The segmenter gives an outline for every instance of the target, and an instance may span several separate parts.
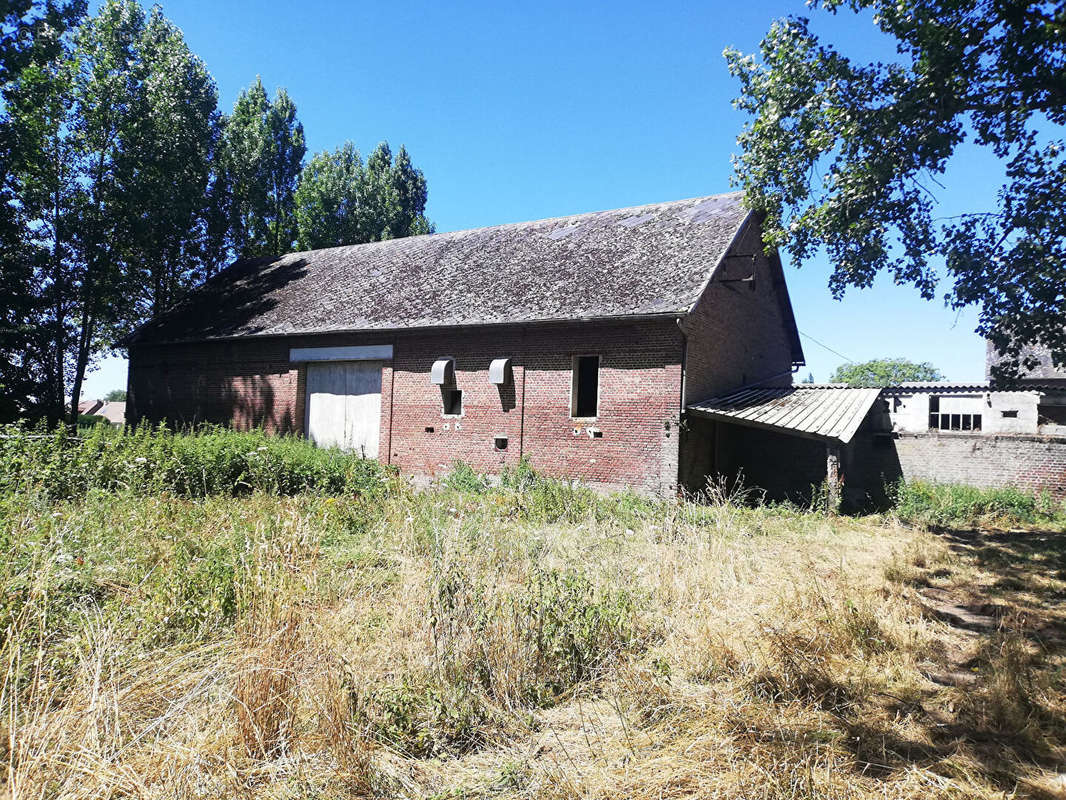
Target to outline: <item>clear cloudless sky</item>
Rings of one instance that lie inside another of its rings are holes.
[[[441,232],[706,195],[730,190],[731,158],[744,117],[730,105],[738,90],[721,54],[728,45],[753,53],[773,20],[791,14],[811,16],[817,31],[850,55],[866,60],[894,58],[893,46],[866,17],[813,11],[798,0],[685,3],[609,2],[435,3],[244,0],[164,0],[163,12],[183,30],[191,49],[205,61],[218,85],[221,110],[230,111],[238,93],[260,74],[269,92],[284,86],[295,101],[311,153],[352,140],[365,155],[380,141],[405,145],[429,182],[428,214]],[[798,269],[786,263],[788,282],[808,364],[797,376],[825,381],[840,362],[896,355],[935,364],[952,380],[982,379],[984,345],[973,332],[976,316],[972,309],[959,314],[883,277],[870,290],[851,290],[840,303],[828,293],[829,262],[818,258]],[[1003,172],[990,156],[967,147],[941,179],[940,214],[991,208]],[[125,386],[126,362],[114,355],[87,378],[86,398]]]

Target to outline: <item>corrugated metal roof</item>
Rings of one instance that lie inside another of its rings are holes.
[[[688,405],[688,411],[699,416],[831,441],[846,443],[852,438],[881,392],[879,388],[855,388],[835,385],[782,387],[759,387],[742,389],[728,395]]]
[[[1065,386],[1025,380],[1012,387],[992,388],[990,381],[966,382],[932,381],[924,382],[903,382],[895,386],[886,387],[882,390],[887,394],[905,394],[909,392],[939,392],[943,393],[962,392],[995,392],[1002,393],[1036,391],[1051,391],[1062,390]]]
[[[940,381],[906,381],[895,386],[885,387],[886,392],[893,393],[912,391],[926,391],[935,390],[947,392],[974,391],[987,391],[990,386],[989,381],[958,382]]]

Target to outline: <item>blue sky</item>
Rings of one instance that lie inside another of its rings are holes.
[[[690,3],[435,3],[431,4],[201,0],[167,0],[162,9],[184,32],[191,47],[206,63],[218,84],[221,107],[228,112],[240,91],[261,75],[270,92],[283,85],[296,102],[310,152],[334,148],[349,138],[366,154],[380,140],[406,145],[429,182],[428,216],[444,231],[705,195],[730,190],[731,159],[744,117],[730,106],[737,89],[721,55],[727,45],[754,52],[773,19],[791,14],[812,16],[815,29],[844,50],[866,59],[893,57],[891,46],[866,18],[812,12],[800,2]],[[788,282],[809,366],[800,372],[824,381],[844,358],[858,360],[891,355],[932,362],[954,381],[983,378],[983,343],[973,332],[976,315],[971,309],[959,315],[884,276],[873,288],[833,301],[826,287],[830,268],[824,258],[797,268],[786,263]],[[964,150],[942,182],[941,211],[946,216],[967,208],[990,207],[1002,175],[994,161],[974,150]],[[125,386],[125,360],[116,356],[87,377],[87,398]]]

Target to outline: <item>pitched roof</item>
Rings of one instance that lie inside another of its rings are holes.
[[[196,290],[168,313],[138,330],[128,341],[191,341],[216,338],[608,318],[687,313],[749,215],[737,192],[720,195],[536,221],[289,254],[281,257],[234,264]]]
[[[97,413],[113,424],[125,424],[126,401],[106,401]]]
[[[853,388],[841,385],[816,385],[803,384],[796,386],[762,388],[752,387],[738,390],[728,395],[688,405],[688,411],[699,416],[811,438],[846,443],[851,440],[881,392],[879,388]]]
[[[87,415],[91,415],[98,411],[103,405],[103,401],[97,399],[95,400],[84,400],[79,402],[78,409],[79,414]]]

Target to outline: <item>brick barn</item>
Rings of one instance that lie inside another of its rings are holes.
[[[439,475],[459,460],[491,473],[524,457],[546,474],[657,493],[672,492],[680,483],[699,487],[710,470],[706,437],[689,435],[683,413],[687,404],[761,382],[791,383],[791,374],[804,360],[780,261],[763,253],[759,220],[742,206],[740,193],[294,254],[231,265],[129,339],[128,419],[182,425],[211,422],[307,436],[316,443],[358,450],[413,475]]]

